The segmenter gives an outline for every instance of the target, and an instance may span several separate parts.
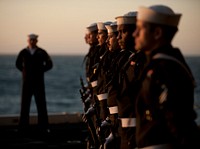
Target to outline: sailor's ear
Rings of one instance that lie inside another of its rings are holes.
[[[156,27],[154,31],[154,38],[157,40],[161,38],[163,33],[163,31],[160,27]]]

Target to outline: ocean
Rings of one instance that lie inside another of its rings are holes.
[[[83,107],[79,90],[81,88],[80,81],[80,75],[85,81],[85,76],[84,67],[83,63],[84,55],[63,55],[65,56],[51,55],[54,64],[53,69],[45,73],[45,84],[47,107],[48,113],[60,113],[65,112],[70,113],[83,112]],[[0,115],[19,115],[20,109],[21,87],[21,73],[16,69],[15,65],[16,55],[0,55]],[[200,124],[200,64],[200,57],[196,56],[185,57],[187,62],[191,69],[195,78],[197,86],[195,89],[195,104],[194,108],[198,115],[197,122],[199,126]],[[31,105],[30,113],[37,113],[35,102],[33,97]]]

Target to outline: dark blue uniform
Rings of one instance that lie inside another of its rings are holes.
[[[37,108],[38,112],[38,122],[39,126],[46,129],[46,128],[48,124],[48,119],[46,103],[45,90],[44,77],[44,73],[52,68],[53,64],[51,59],[45,50],[41,49],[42,48],[37,47],[35,52],[32,56],[28,48],[23,49],[19,54],[16,61],[16,67],[22,72],[23,78],[22,91],[21,104],[21,108],[20,119],[19,123],[22,128],[25,128],[29,123],[29,115],[31,100],[32,96],[34,95]]]
[[[170,45],[154,50],[148,58],[150,60],[147,64],[145,68],[142,76],[142,80],[141,89],[138,97],[136,106],[137,110],[136,114],[137,120],[137,124],[136,126],[137,130],[136,134],[137,144],[139,148],[150,146],[159,145],[165,145],[171,146],[171,145],[175,148],[199,148],[199,140],[198,128],[195,122],[196,114],[193,108],[194,104],[194,79],[191,72],[179,50],[174,48]]]

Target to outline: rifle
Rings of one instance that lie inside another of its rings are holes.
[[[81,88],[79,91],[81,95],[81,98],[84,105],[84,120],[85,118],[84,122],[88,125],[87,126],[89,133],[89,141],[90,145],[94,145],[94,148],[97,149],[99,148],[99,140],[97,135],[95,126],[89,114],[87,114],[88,110],[91,110],[88,107],[87,103],[86,101],[88,97],[85,94],[86,90],[83,87],[83,85],[82,78],[80,79],[81,81],[82,90]],[[95,107],[91,107],[91,109],[93,108]]]
[[[102,122],[101,121],[99,111],[99,103],[98,99],[96,99],[92,94],[90,97],[88,96],[94,92],[90,91],[88,93],[88,88],[84,86],[83,80],[80,76],[80,82],[82,87],[83,88],[79,90],[81,95],[82,101],[84,105],[85,119],[85,121],[87,124],[90,135],[89,133],[89,141],[95,145],[95,148],[103,148],[105,141],[105,132],[104,128],[101,127]],[[95,115],[96,123],[96,125],[94,125],[94,122],[92,120],[90,115]],[[93,102],[94,102],[92,106],[88,103],[89,99],[87,98],[92,98]]]
[[[87,90],[87,89],[84,85],[82,77],[80,75],[80,81],[81,87],[85,93]]]
[[[91,102],[90,104],[91,98],[91,93],[89,87],[85,87],[83,81],[82,77],[80,75],[80,81],[81,87],[80,92],[82,100],[83,102],[84,100],[84,111],[87,111],[90,106]]]

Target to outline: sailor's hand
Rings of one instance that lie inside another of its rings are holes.
[[[114,144],[116,141],[112,133],[110,133],[110,135],[105,139],[104,148],[105,149],[109,149],[112,145],[112,147],[116,146]]]
[[[101,128],[107,128],[111,126],[111,121],[108,116],[104,121],[101,122]]]
[[[82,118],[83,122],[87,123],[87,118],[85,114],[83,114]]]
[[[88,108],[87,112],[84,114],[87,116],[93,116],[95,114],[95,110],[96,110],[94,106],[90,106],[92,107]]]

